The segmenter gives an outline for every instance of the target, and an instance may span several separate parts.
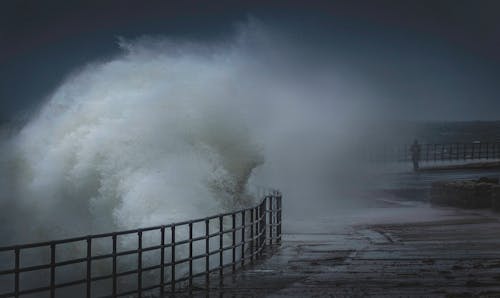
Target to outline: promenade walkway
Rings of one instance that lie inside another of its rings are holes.
[[[289,221],[286,226],[282,246],[269,253],[267,257],[233,275],[228,275],[221,283],[212,283],[209,294],[203,290],[194,291],[193,295],[221,297],[450,297],[500,297],[500,215],[486,210],[467,210],[433,207],[424,202],[401,200],[394,197],[386,199],[381,198],[371,207],[349,212],[341,212],[327,216],[319,216],[306,220]],[[417,184],[411,176],[400,175],[399,187],[422,187],[439,177],[430,174],[426,176],[421,174]],[[457,178],[474,176],[470,173],[450,172],[447,177]],[[488,171],[487,175],[497,175]]]

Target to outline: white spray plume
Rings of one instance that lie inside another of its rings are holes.
[[[301,51],[293,42],[253,20],[243,27],[233,40],[211,44],[169,40],[165,38],[147,37],[131,41],[119,40],[123,53],[109,61],[88,65],[66,79],[48,99],[39,112],[10,142],[4,155],[4,171],[9,174],[10,189],[3,193],[3,204],[13,208],[12,219],[4,217],[10,242],[27,241],[164,224],[235,209],[254,203],[247,190],[249,183],[263,184],[279,188],[285,193],[286,205],[306,206],[312,197],[331,190],[331,181],[316,179],[335,164],[335,155],[348,150],[345,141],[357,131],[353,121],[364,117],[368,108],[362,104],[363,91],[359,86],[349,87],[339,74],[325,64],[322,70],[307,66],[309,60],[299,60]],[[21,232],[15,219],[20,213],[27,216]],[[318,190],[309,197],[304,197],[312,187]]]

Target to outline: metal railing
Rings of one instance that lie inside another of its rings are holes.
[[[475,160],[485,160],[500,159],[500,142],[474,142],[472,143],[458,143],[436,144],[421,144],[420,161],[425,162],[460,161]],[[410,149],[411,145],[406,145],[389,148],[385,148],[381,151],[375,153],[369,158],[374,161],[391,161],[404,162],[411,161],[411,154]]]
[[[0,297],[17,297],[43,292],[45,296],[56,297],[64,289],[72,288],[84,297],[117,297],[130,295],[140,297],[146,294],[157,294],[164,295],[192,287],[194,278],[199,278],[208,289],[211,277],[218,274],[222,278],[226,270],[234,271],[262,255],[266,245],[281,244],[282,195],[278,192],[274,191],[265,196],[257,206],[232,212],[166,225],[37,243],[0,247],[0,253],[10,253],[13,267],[0,270],[0,277],[4,283],[4,288],[10,284],[11,289],[0,293]],[[21,266],[24,251],[37,248],[46,248],[51,262],[28,266]],[[85,276],[80,278],[60,281],[56,277],[56,270],[73,264],[83,265],[82,272]],[[47,272],[48,283],[43,286],[23,285],[21,275],[33,272]],[[56,253],[63,246],[70,244],[73,248],[83,246],[83,256],[77,258],[73,257],[61,260]],[[119,259],[127,256],[137,256],[136,268],[125,270],[119,270]],[[136,249],[118,249],[121,237],[135,237]],[[98,252],[93,245],[97,241],[108,241],[111,252],[107,253]],[[93,268],[99,261],[108,260],[106,267],[111,272],[104,274],[97,274]],[[126,283],[135,285],[132,289],[122,289],[119,279],[132,276],[135,281]],[[159,234],[157,242],[152,240],[151,233]],[[108,281],[108,286],[96,286],[104,281]],[[157,264],[147,264],[146,259],[155,261]],[[5,282],[6,277],[10,277],[10,282]],[[146,232],[149,238],[145,241]]]

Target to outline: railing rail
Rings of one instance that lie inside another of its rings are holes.
[[[140,297],[145,293],[155,291],[162,296],[168,293],[175,293],[180,286],[192,288],[194,278],[203,277],[207,289],[210,283],[211,274],[218,273],[221,279],[229,268],[234,272],[237,268],[255,260],[261,255],[267,245],[280,244],[281,240],[282,195],[277,191],[273,191],[263,197],[258,206],[198,219],[158,226],[36,243],[0,247],[0,252],[10,254],[13,267],[6,269],[0,269],[0,282],[4,284],[0,289],[0,297],[21,297],[29,294],[42,293],[51,297],[57,297],[58,290],[77,287],[84,297],[116,297],[132,295]],[[33,248],[49,248],[50,262],[31,266],[22,266],[22,253]],[[84,277],[61,282],[56,279],[56,270],[73,264],[84,265]],[[85,253],[83,257],[58,260],[57,249],[66,244],[78,245],[83,243]],[[23,274],[48,271],[48,285],[27,287],[21,282]],[[119,237],[136,235],[137,249],[118,250]],[[137,268],[119,271],[118,265],[119,257],[137,256]],[[110,272],[106,274],[96,274],[92,268],[95,263],[104,260],[110,261]],[[109,240],[111,249],[109,253],[100,253],[93,251],[93,242]],[[136,275],[135,288],[124,290],[120,288],[118,279]],[[158,243],[149,244],[144,239],[144,234],[159,232]],[[144,256],[153,252],[158,253],[152,260],[157,260],[157,264],[145,264]],[[145,284],[145,279],[150,280],[151,276],[145,278],[144,273],[156,271],[154,275],[158,282]],[[100,287],[101,293],[94,292],[94,286],[101,281],[109,281],[109,287]],[[181,229],[187,231],[187,236],[180,239],[175,238]],[[187,265],[185,272],[175,272],[181,265]],[[188,246],[182,249],[188,256],[179,255],[180,246]],[[194,261],[201,261],[204,266],[194,266]],[[195,244],[204,251],[195,251]],[[9,276],[11,281],[4,282]],[[10,285],[10,290],[4,290]]]
[[[476,160],[487,160],[500,159],[500,142],[474,142],[470,143],[433,143],[421,144],[420,161],[425,162],[461,161]],[[408,162],[412,160],[411,152],[410,151],[411,145],[404,145],[387,148],[376,152],[372,152],[369,159],[373,161],[396,162]]]

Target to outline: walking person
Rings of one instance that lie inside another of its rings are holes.
[[[420,159],[421,147],[417,140],[415,139],[413,144],[411,145],[410,150],[413,164],[413,168],[415,172],[419,170],[419,163]]]

